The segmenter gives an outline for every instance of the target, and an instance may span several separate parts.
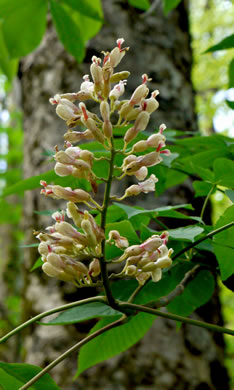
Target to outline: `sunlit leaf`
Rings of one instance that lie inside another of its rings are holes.
[[[220,50],[224,50],[234,48],[234,34],[232,34],[222,40],[217,44],[208,48],[204,53],[212,52]]]
[[[50,0],[50,7],[53,20],[59,37],[62,42],[67,50],[73,55],[78,62],[81,62],[84,57],[85,53],[85,45],[81,29],[79,22],[74,20],[65,7],[56,1],[54,0]]]
[[[229,65],[228,71],[229,83],[229,88],[234,88],[234,60],[233,58]]]
[[[18,58],[26,55],[38,46],[44,34],[46,26],[46,16],[48,5],[47,1],[43,0],[20,0],[22,1],[14,0],[0,0],[0,14],[3,21],[2,28],[6,46],[11,58]]]

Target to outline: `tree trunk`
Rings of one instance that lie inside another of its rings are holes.
[[[48,104],[48,98],[57,93],[78,91],[83,74],[89,73],[89,66],[92,55],[96,55],[103,50],[110,50],[114,45],[117,38],[124,37],[130,50],[118,69],[126,69],[132,71],[128,83],[129,95],[140,82],[142,73],[146,73],[153,79],[150,88],[160,90],[160,107],[154,117],[153,129],[162,123],[166,123],[168,127],[184,130],[196,130],[196,116],[194,110],[194,93],[190,76],[192,60],[188,22],[187,5],[183,3],[165,19],[159,5],[155,13],[145,16],[142,12],[131,7],[124,0],[114,1],[104,0],[103,4],[106,22],[99,34],[89,42],[84,63],[78,66],[74,59],[64,51],[50,23],[45,37],[39,48],[23,60],[21,66],[22,99],[24,114],[25,144],[25,177],[36,175],[48,169],[44,162],[43,151],[51,149],[57,144],[61,146],[65,127],[63,122],[57,118],[52,107]],[[63,390],[82,389],[90,390],[97,389],[133,389],[142,390],[151,389],[170,390],[174,389],[203,390],[207,389],[220,390],[228,389],[228,383],[223,363],[223,340],[221,336],[216,337],[206,330],[185,325],[178,332],[173,321],[157,319],[151,329],[142,340],[128,351],[90,369],[79,377],[78,383],[71,384],[77,365],[76,354],[60,364],[53,370],[52,375]],[[83,289],[76,292],[72,286],[47,278],[40,270],[30,275],[29,270],[37,257],[36,251],[32,249],[25,253],[24,317],[28,318],[34,314],[65,302],[86,297],[90,292]],[[28,335],[25,347],[27,362],[42,366],[49,362],[84,336],[92,324],[87,323],[77,326],[51,328],[35,325],[32,335]],[[25,194],[25,228],[27,242],[32,242],[32,230],[45,227],[48,222],[46,218],[34,213],[35,210],[55,209],[55,201],[39,196],[39,191],[30,191]],[[209,304],[210,318],[215,323],[221,323],[219,300],[215,297],[213,302]],[[193,314],[196,319],[199,314]]]

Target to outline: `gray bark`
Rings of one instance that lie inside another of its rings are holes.
[[[24,112],[25,152],[24,172],[26,177],[38,174],[48,169],[42,152],[57,145],[62,146],[62,138],[65,128],[64,122],[57,118],[52,107],[48,103],[48,99],[56,93],[78,91],[82,75],[87,73],[92,55],[97,54],[102,50],[110,50],[114,45],[117,38],[124,37],[127,45],[131,48],[129,53],[123,60],[119,70],[126,69],[132,71],[128,84],[129,95],[141,81],[141,75],[146,72],[153,80],[150,88],[160,90],[160,107],[154,117],[153,129],[164,122],[170,128],[185,130],[196,130],[196,116],[194,110],[194,93],[190,76],[192,57],[188,24],[187,6],[183,4],[166,19],[163,15],[160,6],[155,14],[142,18],[142,13],[129,6],[127,1],[113,1],[103,0],[106,23],[99,34],[88,43],[87,54],[84,63],[78,66],[73,58],[66,53],[58,40],[50,23],[46,35],[38,49],[22,60],[21,69],[22,103]],[[184,325],[178,333],[173,322],[157,319],[151,329],[140,342],[128,351],[88,370],[80,376],[78,383],[70,384],[77,367],[76,356],[72,356],[53,370],[52,375],[63,390],[84,389],[126,390],[131,389],[143,390],[156,388],[161,390],[182,389],[196,390],[215,389],[219,390],[229,389],[223,366],[223,352],[222,337],[218,339],[205,329],[199,329]],[[25,288],[24,317],[28,318],[32,315],[68,301],[87,297],[90,292],[84,289],[77,292],[68,284],[63,284],[45,277],[40,270],[30,275],[28,271],[37,257],[36,250],[28,250],[25,254]],[[88,323],[84,325],[48,328],[41,326],[33,326],[33,333],[27,336],[25,345],[27,362],[42,366],[53,359],[84,336],[92,324]],[[34,210],[56,209],[55,202],[39,196],[39,191],[30,191],[25,194],[25,222],[26,240],[32,243],[32,230],[45,227],[48,223],[47,219],[34,214]],[[217,371],[222,376],[222,383],[217,381]],[[220,313],[216,300],[212,308]],[[220,314],[213,318],[215,323],[220,322]]]

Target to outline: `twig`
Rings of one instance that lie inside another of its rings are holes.
[[[150,308],[145,306],[135,304],[131,303],[127,303],[119,301],[117,301],[119,308],[123,308],[130,309],[136,312],[144,312],[155,315],[157,316],[166,318],[185,323],[204,328],[214,331],[228,334],[233,336],[234,334],[234,330],[233,330],[216,325],[212,324],[206,323],[202,321],[195,320],[174,314],[170,313],[163,312],[159,310]]]
[[[212,194],[213,191],[216,186],[215,184],[213,185],[212,186],[206,197],[204,202],[203,205],[200,216],[201,220],[203,220],[203,217],[207,204],[211,194]]]
[[[162,297],[157,301],[153,303],[150,303],[146,306],[151,306],[151,305],[155,308],[160,308],[166,306],[178,296],[182,294],[184,290],[187,285],[195,276],[199,271],[201,267],[198,263],[196,266],[186,273],[184,277],[174,290],[170,292],[167,296]]]
[[[110,197],[110,193],[112,180],[114,165],[115,152],[113,144],[113,140],[112,139],[111,159],[110,157],[109,170],[108,177],[106,185],[104,197],[101,214],[101,227],[103,230],[105,235],[106,218]],[[113,296],[111,291],[108,277],[108,273],[105,258],[105,238],[102,242],[102,256],[100,259],[100,263],[103,285],[107,298],[109,305],[114,308],[116,307],[115,300]]]
[[[180,257],[180,255],[186,252],[190,249],[194,247],[205,240],[212,237],[217,234],[233,226],[234,226],[234,222],[230,222],[230,223],[223,226],[207,234],[203,237],[195,241],[183,249],[173,256],[172,255],[172,260],[174,260],[179,257]]]
[[[7,340],[9,338],[22,330],[33,323],[40,320],[41,319],[55,313],[69,309],[75,307],[89,303],[94,302],[102,302],[106,303],[107,301],[106,297],[102,296],[95,296],[97,297],[92,297],[82,300],[63,305],[56,308],[51,309],[45,312],[39,314],[20,325],[8,333],[0,339],[0,344]]]
[[[95,338],[105,332],[123,323],[126,318],[125,314],[121,318],[107,325],[93,333],[88,336],[76,344],[65,352],[52,362],[35,376],[29,381],[20,388],[19,390],[25,390],[27,389],[36,382],[49,371],[74,352],[87,343],[91,340]]]

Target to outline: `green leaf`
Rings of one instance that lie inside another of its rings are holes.
[[[213,238],[213,243],[214,251],[218,261],[220,269],[222,281],[226,279],[233,274],[234,270],[234,260],[233,262],[234,254],[234,245],[233,241],[234,233],[234,227],[225,230],[217,234]],[[214,227],[216,229],[234,221],[234,205],[233,205],[226,209],[224,213],[219,219]]]
[[[176,297],[167,307],[168,311],[182,316],[188,316],[198,308],[208,302],[212,295],[214,290],[215,284],[214,278],[212,274],[207,270],[201,270],[195,277],[186,287],[181,295]]]
[[[234,191],[229,189],[225,191],[225,193],[233,203],[234,201]]]
[[[137,215],[145,214],[148,215],[153,216],[156,214],[160,216],[161,214],[162,216],[164,212],[167,212],[171,210],[179,209],[183,208],[192,210],[194,208],[190,205],[192,204],[184,204],[172,206],[166,206],[149,210],[138,207],[129,206],[124,204],[114,202],[115,205],[121,209],[124,210],[128,217],[130,219]]]
[[[193,184],[193,186],[195,190],[195,197],[202,197],[207,196],[207,195],[210,191],[212,187],[212,185],[211,183],[207,183],[202,181],[194,181]],[[215,189],[214,190],[215,192]]]
[[[34,264],[30,270],[30,272],[32,272],[37,269],[41,267],[43,265],[43,261],[42,261],[41,257],[39,257]]]
[[[224,187],[234,188],[234,161],[224,158],[219,158],[214,161],[213,167],[214,169],[215,182],[217,185],[226,186]]]
[[[102,13],[97,9],[101,9],[101,5],[100,0],[94,0],[90,1],[86,0],[78,0],[80,1],[74,0],[60,0],[59,2],[67,5],[74,10],[79,12],[82,16],[85,16],[91,19],[92,19],[103,22],[103,20]]]
[[[148,10],[150,8],[150,4],[149,0],[128,0],[129,4],[134,7],[137,8],[138,8],[144,11]]]
[[[0,362],[0,371],[4,371],[4,375],[0,375],[0,385],[2,385],[5,390],[18,390],[20,383],[20,387],[28,381],[42,370],[41,368],[33,365],[27,364],[14,363],[10,364],[8,363]],[[38,390],[59,390],[59,388],[50,376],[49,374],[46,374],[42,377],[35,383],[29,389]]]
[[[23,0],[19,1],[15,0],[0,0],[0,14],[3,21],[2,27],[5,41],[9,54],[11,58],[18,58],[26,55],[38,46],[44,34],[46,26],[46,16],[48,4],[46,0]]]
[[[91,15],[84,15],[84,8],[82,8],[82,13],[81,10],[76,10],[80,12],[73,12],[72,11],[71,16],[75,23],[79,25],[82,35],[84,42],[84,43],[95,36],[99,31],[102,26],[104,20],[103,18],[102,5],[100,0],[85,0],[85,11],[87,10],[91,10],[93,17],[91,19]],[[75,0],[68,0],[74,3],[78,1]],[[84,0],[83,0],[82,5],[84,5]],[[80,2],[77,3],[80,5]],[[94,16],[95,16],[97,17],[95,19]]]
[[[8,50],[5,43],[2,31],[2,21],[0,21],[0,67],[2,71],[7,77],[9,81],[12,81],[13,78],[16,74],[18,66],[18,60],[16,59],[10,59]]]
[[[80,306],[69,309],[58,315],[57,317],[46,323],[40,323],[43,325],[64,325],[77,323],[88,320],[96,318],[111,317],[116,316],[116,318],[121,317],[122,313],[113,309],[101,302],[93,302]]]
[[[228,104],[228,107],[234,110],[234,101],[226,100],[225,99],[227,106]]]
[[[142,338],[152,325],[155,319],[155,316],[143,313],[140,313],[133,317],[125,324],[110,330],[92,340],[81,348],[78,360],[78,369],[77,376],[81,374],[84,370],[112,357],[128,349]],[[97,323],[91,331],[91,333],[103,327],[114,320],[112,319],[103,319]]]
[[[234,48],[234,34],[232,34],[222,40],[217,44],[208,48],[204,53],[212,52],[220,50],[224,50]]]
[[[21,194],[26,191],[41,187],[40,184],[40,180],[45,180],[48,184],[53,182],[55,184],[65,186],[70,186],[74,188],[80,188],[85,190],[89,190],[91,186],[87,186],[88,182],[86,180],[76,179],[72,176],[62,177],[57,176],[54,170],[50,170],[39,175],[28,178],[20,181],[13,185],[5,188],[2,195],[4,197],[14,194]]]
[[[85,53],[85,45],[81,29],[81,27],[78,22],[74,20],[67,10],[67,8],[54,0],[50,0],[50,5],[52,17],[59,37],[62,42],[69,53],[70,53],[74,56],[78,63],[80,63],[84,57]]]
[[[233,58],[229,65],[228,72],[229,83],[228,87],[230,88],[234,88],[234,58]]]
[[[181,1],[182,0],[163,0],[163,10],[165,15],[167,15],[172,9],[176,8]]]
[[[194,242],[195,241],[195,237],[202,233],[205,230],[201,227],[197,226],[193,225],[195,226],[188,226],[175,229],[172,229],[168,230],[169,234],[169,238],[172,238],[177,240],[190,241]]]

